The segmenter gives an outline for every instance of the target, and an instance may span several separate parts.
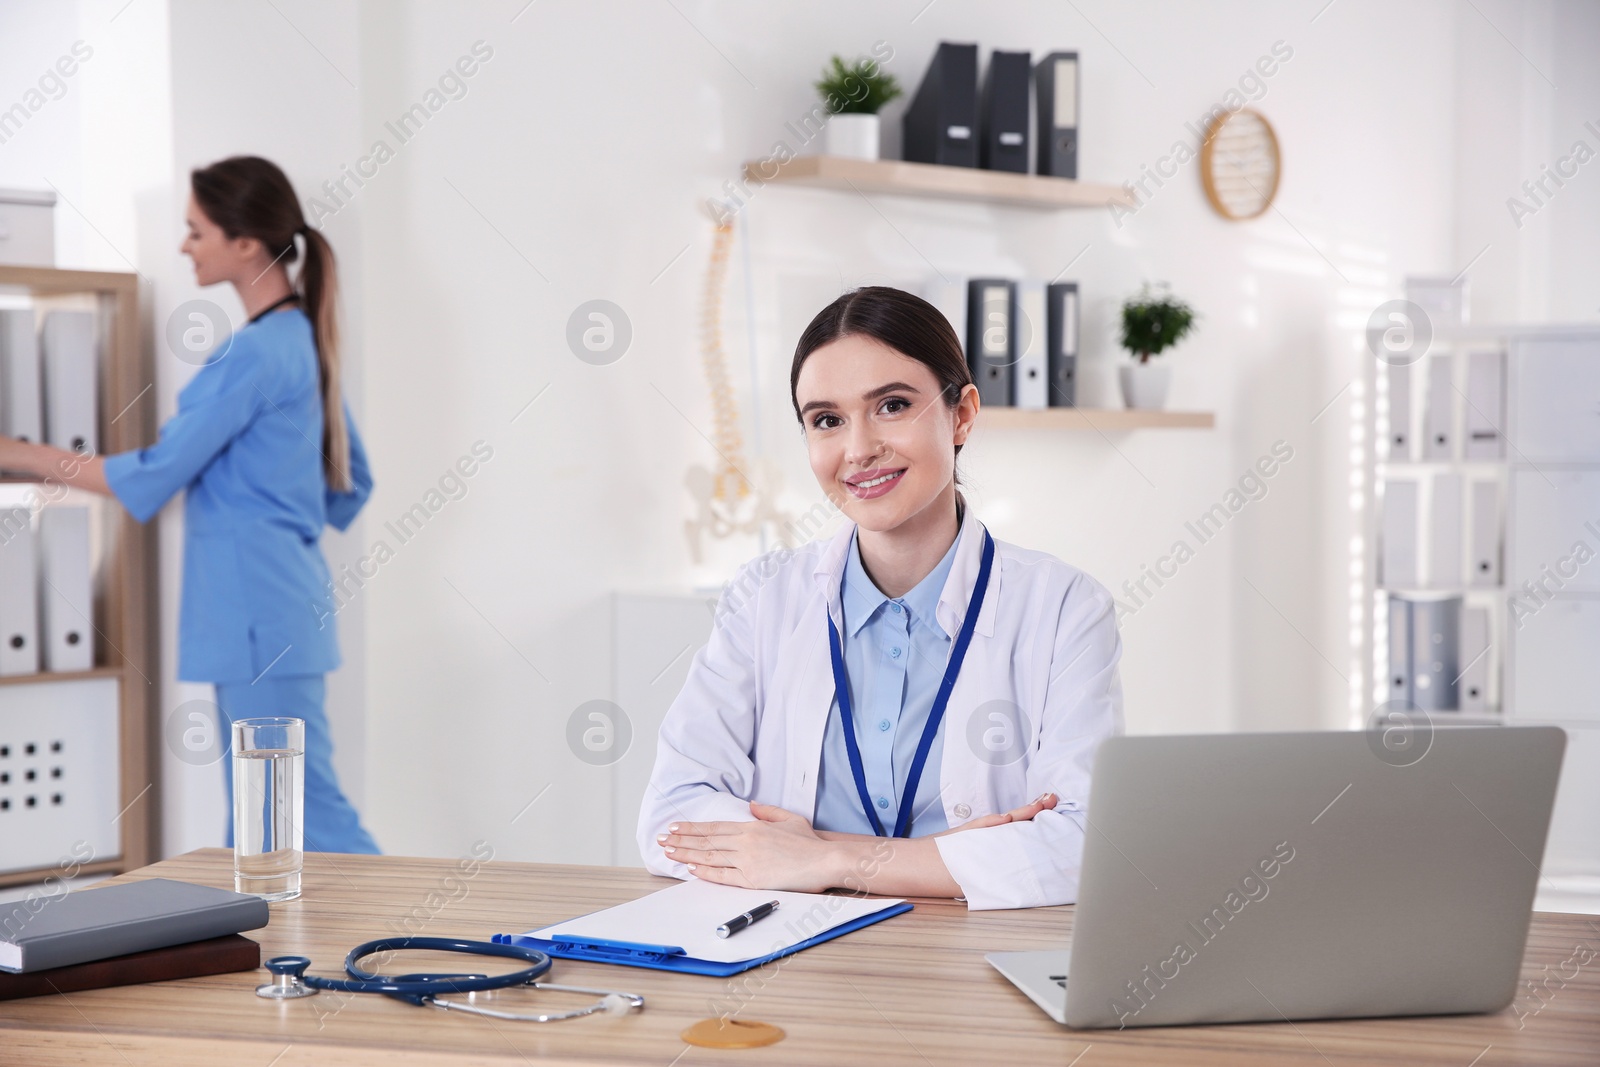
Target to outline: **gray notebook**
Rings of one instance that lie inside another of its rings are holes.
[[[0,904],[0,971],[24,973],[108,958],[261,928],[269,923],[268,903],[259,897],[185,882],[158,878],[101,888],[89,888],[58,896]]]

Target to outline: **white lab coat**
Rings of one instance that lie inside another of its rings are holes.
[[[946,713],[940,781],[947,822],[953,827],[985,814],[1006,812],[1053,791],[1059,804],[1031,820],[936,837],[941,858],[973,910],[1068,904],[1076,899],[1092,763],[1099,741],[1122,730],[1119,638],[1112,596],[1089,575],[1053,557],[997,541],[989,588]],[[843,631],[839,586],[853,527],[848,524],[832,538],[769,553],[743,566],[722,593],[709,643],[696,653],[684,686],[663,720],[654,770],[641,810],[637,840],[649,871],[692,878],[683,864],[669,859],[655,839],[670,823],[749,820],[751,799],[812,817],[825,728],[834,695],[825,611]],[[980,566],[984,529],[968,506],[952,566],[936,608],[936,620],[952,635],[959,631]],[[1025,747],[1011,738],[1007,721],[1021,724]]]

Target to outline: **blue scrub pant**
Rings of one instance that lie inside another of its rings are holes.
[[[231,726],[233,719],[288,716],[305,720],[304,794],[304,851],[379,854],[380,850],[340,788],[332,763],[332,743],[325,712],[325,676],[319,675],[261,678],[253,683],[218,683],[215,688],[224,737],[231,739]],[[224,759],[227,820],[226,847],[233,847],[232,754]]]

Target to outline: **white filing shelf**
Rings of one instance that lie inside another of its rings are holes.
[[[1491,609],[1491,707],[1487,713],[1430,713],[1435,725],[1556,724],[1568,731],[1568,744],[1541,878],[1541,906],[1600,909],[1600,326],[1488,326],[1442,329],[1412,373],[1425,378],[1431,357],[1443,353],[1456,360],[1454,456],[1447,460],[1387,460],[1387,367],[1372,359],[1367,379],[1368,395],[1379,399],[1365,415],[1368,530],[1356,560],[1364,577],[1362,662],[1371,665],[1358,697],[1369,713],[1388,697],[1386,589],[1378,565],[1382,554],[1383,496],[1388,481],[1405,476],[1427,481],[1446,471],[1465,476],[1463,522],[1470,536],[1472,478],[1493,479],[1501,485],[1501,577],[1489,588],[1421,581],[1397,592],[1462,592],[1466,605]],[[1469,353],[1494,349],[1506,353],[1503,428],[1506,439],[1505,457],[1500,461],[1464,460],[1462,444],[1466,360]],[[1581,566],[1568,565],[1559,585],[1541,606],[1528,597],[1523,582],[1547,577],[1581,540],[1596,557]],[[1414,378],[1411,389],[1417,417],[1412,428],[1413,455],[1425,456],[1427,384]],[[1422,578],[1427,578],[1429,492],[1424,488],[1418,514]]]
[[[1369,409],[1366,454],[1371,465],[1367,482],[1372,488],[1369,529],[1362,561],[1368,594],[1365,600],[1363,661],[1372,666],[1361,705],[1371,713],[1389,701],[1388,602],[1390,595],[1462,595],[1463,609],[1482,608],[1489,611],[1490,650],[1487,656],[1488,704],[1483,710],[1430,713],[1439,719],[1470,725],[1501,722],[1505,617],[1504,578],[1480,585],[1471,581],[1473,492],[1479,482],[1497,485],[1502,519],[1496,532],[1504,560],[1504,518],[1507,512],[1508,459],[1464,458],[1467,359],[1472,352],[1509,350],[1506,335],[1481,329],[1436,337],[1425,355],[1410,366],[1410,412],[1391,411],[1388,366],[1373,360],[1368,394],[1378,399]],[[1390,482],[1410,481],[1418,485],[1413,542],[1417,574],[1409,580],[1394,582],[1382,572],[1385,545],[1384,502]],[[1452,575],[1436,574],[1433,537],[1436,486],[1449,475],[1460,479],[1459,515],[1461,568]],[[1441,391],[1451,400],[1448,427],[1450,456],[1430,456],[1428,436],[1434,428],[1429,409],[1433,382],[1440,358],[1450,361],[1452,387]],[[1401,414],[1408,420],[1410,445],[1405,455],[1390,455],[1390,429]]]
[[[50,506],[89,504],[93,561],[93,659],[90,669],[0,676],[0,744],[45,744],[45,753],[62,759],[32,768],[47,775],[57,768],[83,786],[29,794],[25,747],[0,762],[10,762],[12,779],[0,791],[14,806],[0,815],[17,816],[9,825],[0,820],[0,886],[37,884],[70,863],[80,875],[113,874],[147,865],[156,858],[157,815],[160,812],[154,742],[158,710],[154,529],[137,523],[113,502],[43,485]],[[98,410],[94,413],[100,450],[109,454],[138,448],[156,440],[152,355],[140,337],[138,276],[132,274],[0,265],[0,302],[7,308],[31,307],[41,314],[52,310],[94,311],[98,343]],[[30,478],[0,477],[9,502]],[[47,747],[59,740],[62,751],[50,754]],[[27,796],[37,798],[32,813],[27,807]]]

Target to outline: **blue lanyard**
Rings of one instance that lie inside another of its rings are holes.
[[[994,542],[985,528],[980,570],[966,614],[952,650],[943,678],[922,733],[903,791],[894,837],[908,837],[917,788],[933,741],[943,717],[970,642],[988,585],[994,553]],[[831,662],[848,755],[855,784],[865,812],[877,836],[887,836],[872,804],[855,730],[839,631],[830,615],[829,626]]]

